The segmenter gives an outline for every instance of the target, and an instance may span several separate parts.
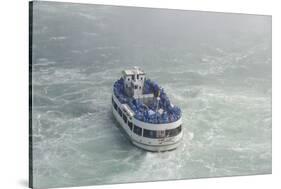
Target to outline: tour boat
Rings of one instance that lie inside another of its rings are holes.
[[[121,78],[115,82],[113,86],[112,105],[113,115],[132,143],[138,147],[150,151],[165,151],[172,150],[178,147],[181,141],[183,135],[182,122],[182,116],[180,108],[172,104],[169,99],[163,88],[162,88],[155,82],[146,78],[145,72],[137,67],[132,68],[134,69],[129,69],[123,70]]]

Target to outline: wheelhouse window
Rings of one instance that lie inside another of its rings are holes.
[[[132,122],[128,121],[128,125],[130,129],[131,131],[133,126]]]
[[[135,125],[134,126],[133,132],[138,135],[141,136],[142,134],[142,128],[139,127]]]

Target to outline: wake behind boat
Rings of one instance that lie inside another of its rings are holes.
[[[113,114],[116,119],[124,130],[133,144],[143,149],[151,151],[165,151],[175,149],[179,145],[183,135],[182,126],[181,110],[172,104],[169,99],[163,88],[162,88],[156,83],[145,77],[144,71],[137,67],[133,67],[135,68],[122,71],[122,77],[114,83],[113,87],[112,104]]]

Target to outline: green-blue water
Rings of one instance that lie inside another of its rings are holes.
[[[271,173],[271,129],[271,17],[263,16],[216,13],[170,10],[116,7],[60,3],[34,2],[33,17],[32,97],[33,107],[33,170],[35,187],[57,187],[145,181],[257,174]],[[113,82],[119,78],[122,70],[133,66],[139,66],[147,72],[147,76],[156,81],[165,89],[173,103],[179,105],[183,112],[184,136],[181,146],[177,150],[161,153],[152,153],[141,150],[132,145],[119,130],[111,112],[111,95]]]

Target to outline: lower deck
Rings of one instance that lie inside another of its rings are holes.
[[[117,121],[118,121],[122,128],[128,136],[132,143],[141,148],[151,151],[165,151],[175,149],[180,143],[183,134],[182,129],[182,124],[181,120],[178,120],[177,123],[173,123],[174,128],[168,129],[166,128],[170,125],[165,125],[157,124],[157,129],[155,124],[155,130],[149,129],[145,126],[145,123],[142,123],[129,116],[120,108],[121,104],[116,99],[116,103],[113,96],[112,101],[112,108],[113,114]],[[159,130],[159,126],[161,129],[163,126],[163,130]]]

